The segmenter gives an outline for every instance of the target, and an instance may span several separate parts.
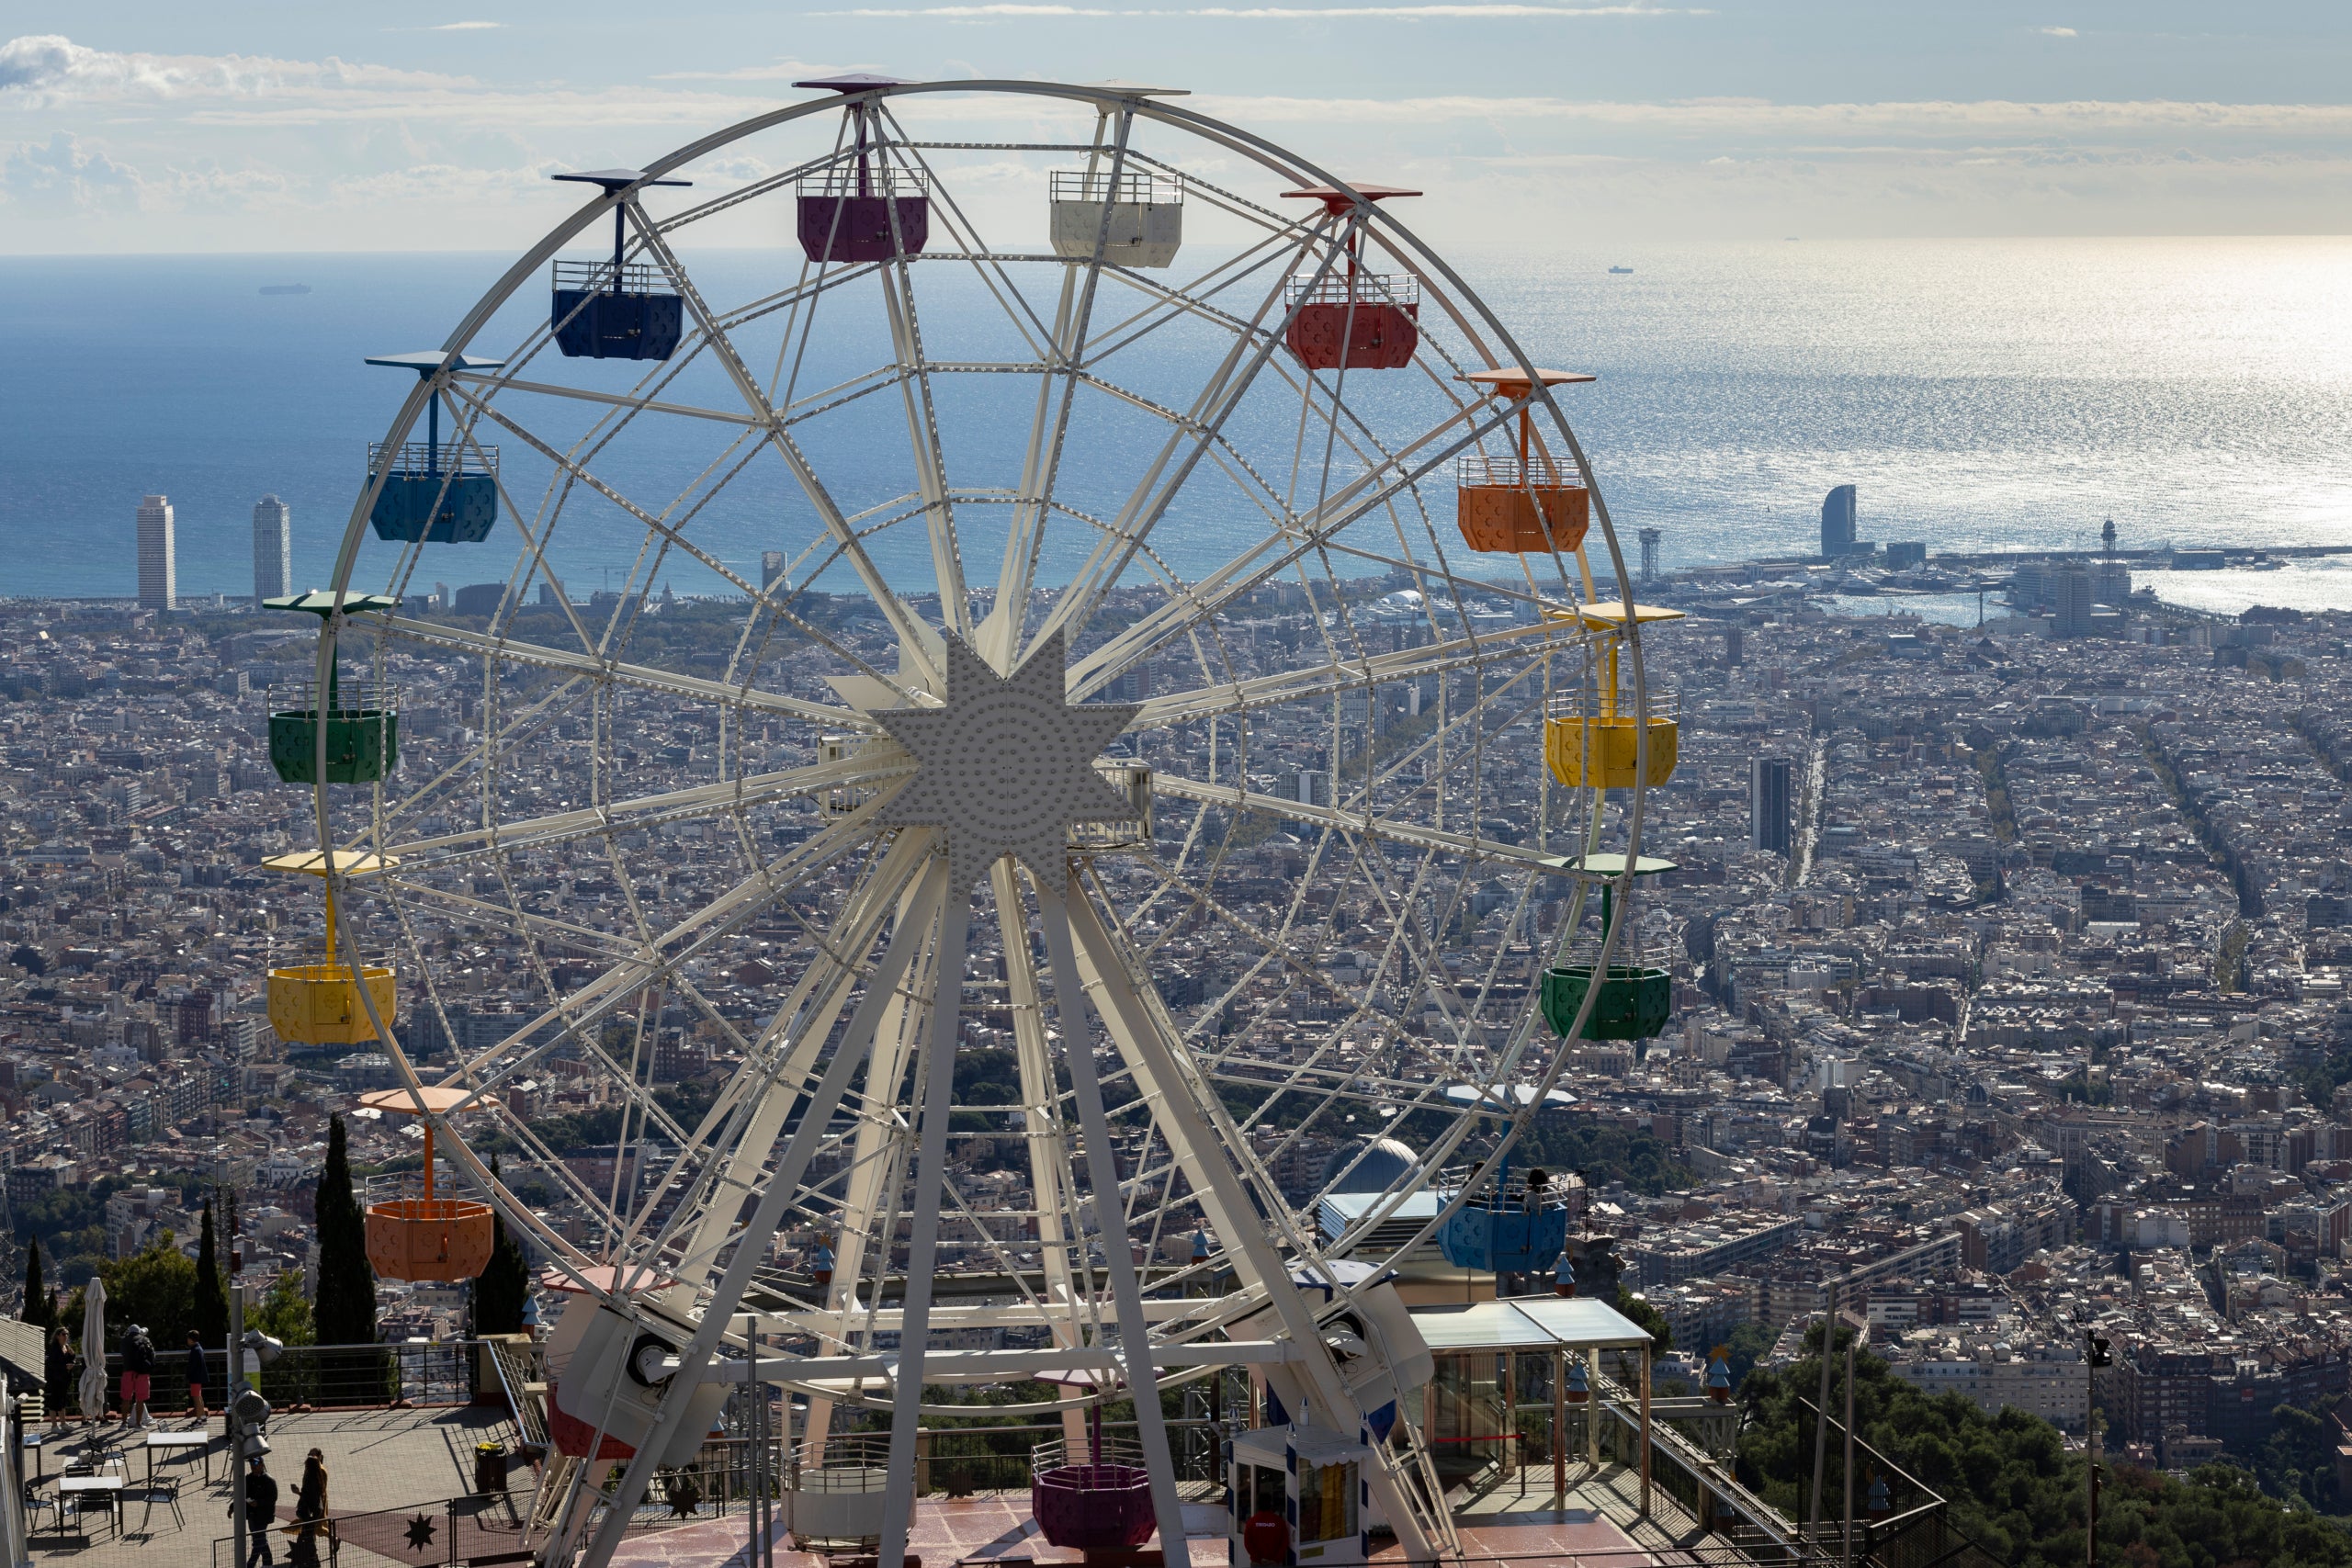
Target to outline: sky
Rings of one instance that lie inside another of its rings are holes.
[[[563,168],[637,165],[722,125],[803,97],[792,80],[854,68],[911,79],[1133,80],[1187,90],[1186,107],[1249,128],[1351,177],[1429,190],[1415,218],[1469,243],[2041,235],[2336,234],[2352,231],[2352,6],[2340,0],[2077,3],[2067,0],[1719,0],[1702,6],[1559,0],[818,0],[771,6],[425,0],[407,6],[16,0],[0,9],[0,254],[515,250],[572,206],[543,182]],[[978,137],[1052,129],[1046,111],[943,100],[923,106],[928,129]]]

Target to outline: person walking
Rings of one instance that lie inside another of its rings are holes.
[[[255,1563],[276,1568],[270,1536],[277,1525],[276,1510],[279,1491],[277,1482],[268,1474],[263,1457],[254,1456],[245,1483],[246,1527],[251,1542],[248,1559],[240,1568],[253,1568]]]
[[[339,1545],[333,1525],[325,1521],[331,1506],[328,1496],[329,1475],[321,1450],[314,1448],[308,1452],[297,1494],[294,1519],[305,1528],[299,1529],[289,1551],[289,1564],[313,1565],[318,1562],[317,1537],[322,1528],[327,1535],[331,1560],[338,1554]]]
[[[52,1426],[62,1423],[74,1396],[74,1382],[76,1359],[67,1329],[61,1326],[55,1329],[45,1350],[44,1376],[47,1386],[46,1405]]]
[[[188,1402],[198,1426],[200,1429],[209,1419],[205,1398],[209,1373],[207,1354],[198,1332],[190,1328],[187,1337],[186,1375],[188,1392]]]
[[[128,1327],[123,1344],[120,1394],[128,1427],[135,1431],[151,1424],[149,1406],[155,1359],[154,1348],[146,1328],[134,1323]]]

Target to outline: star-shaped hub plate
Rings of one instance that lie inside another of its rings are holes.
[[[945,691],[942,706],[879,709],[872,716],[910,754],[918,770],[877,815],[882,824],[940,829],[956,891],[968,892],[1006,852],[1018,856],[1042,883],[1061,893],[1068,885],[1068,830],[1076,823],[1133,820],[1136,814],[1127,800],[1095,772],[1095,760],[1140,711],[1138,705],[1068,703],[1064,637],[1057,632],[1036,647],[1014,673],[1001,677],[956,637],[946,637]]]

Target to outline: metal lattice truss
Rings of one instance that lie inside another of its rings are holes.
[[[393,784],[318,793],[322,840],[385,856],[379,874],[338,880],[345,950],[395,948],[402,1016],[378,1025],[405,1079],[468,1091],[439,1122],[465,1177],[590,1292],[627,1313],[649,1301],[701,1324],[680,1388],[753,1323],[816,1358],[762,1351],[763,1370],[835,1406],[892,1408],[897,1446],[911,1444],[925,1385],[959,1376],[934,1330],[1001,1327],[1016,1350],[965,1360],[974,1379],[1059,1363],[1135,1380],[1195,1375],[1237,1323],[1270,1307],[1318,1417],[1351,1430],[1361,1417],[1317,1325],[1333,1308],[1291,1281],[1390,1218],[1401,1193],[1336,1237],[1317,1227],[1317,1202],[1367,1133],[1410,1127],[1426,1179],[1515,1124],[1469,1114],[1451,1085],[1550,1082],[1560,1064],[1531,990],[1584,910],[1580,855],[1633,847],[1641,815],[1555,785],[1541,765],[1546,698],[1591,662],[1589,625],[1549,608],[1631,595],[1598,497],[1597,555],[1471,556],[1453,528],[1453,459],[1504,447],[1523,407],[1552,461],[1591,480],[1550,390],[1487,399],[1462,373],[1530,363],[1487,309],[1385,209],[1279,199],[1332,176],[1269,143],[1137,91],[961,84],[875,88],[794,106],[684,147],[645,172],[695,177],[694,197],[617,185],[560,224],[462,321],[385,437],[403,443],[434,399],[453,448],[502,448],[493,546],[383,546],[368,537],[373,487],[356,504],[334,581],[413,596],[460,558],[504,569],[494,613],[462,619],[402,611],[332,621],[324,636],[408,690],[407,769]],[[566,360],[544,315],[494,367],[457,368],[535,310],[547,263],[619,209],[628,261],[683,302],[678,348],[651,364]],[[838,168],[862,129],[877,165],[927,182],[930,248],[874,262],[802,262],[786,280],[773,251],[695,250],[704,235],[788,232],[795,181]],[[1049,165],[1181,185],[1193,247],[1164,269],[1072,255],[996,236],[1035,232]],[[1299,300],[1361,263],[1419,290],[1419,346],[1402,369],[1308,371],[1284,344]],[[961,761],[890,710],[956,710],[953,663],[1007,676],[1052,660],[1080,751],[1007,757],[1001,725]],[[1102,764],[1093,818],[1024,821],[984,858],[956,795]],[[1376,1480],[1385,1515],[1420,1548],[1451,1533],[1403,1459]],[[924,128],[978,105],[1068,132],[1025,142],[946,141]],[[794,1296],[778,1269],[818,1237],[835,1252],[831,1286]],[[1175,1497],[1156,1400],[1136,1402],[1163,1519]],[[715,1097],[664,1087],[680,1053],[720,1073]],[[1009,169],[1036,187],[1016,223],[1000,218]],[[934,1280],[995,1280],[935,1308]],[[648,1443],[616,1495],[642,1495]],[[584,1546],[601,1562],[628,1509]],[[711,196],[718,167],[764,171]],[[603,1158],[561,1147],[591,1126]],[[1077,721],[1115,699],[1125,722]]]

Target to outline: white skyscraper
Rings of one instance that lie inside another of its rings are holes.
[[[167,610],[176,608],[175,549],[174,511],[166,496],[149,495],[142,498],[137,514],[138,593],[141,607]]]
[[[257,501],[254,513],[254,592],[256,608],[265,598],[283,596],[291,593],[290,561],[290,509],[272,493]]]

